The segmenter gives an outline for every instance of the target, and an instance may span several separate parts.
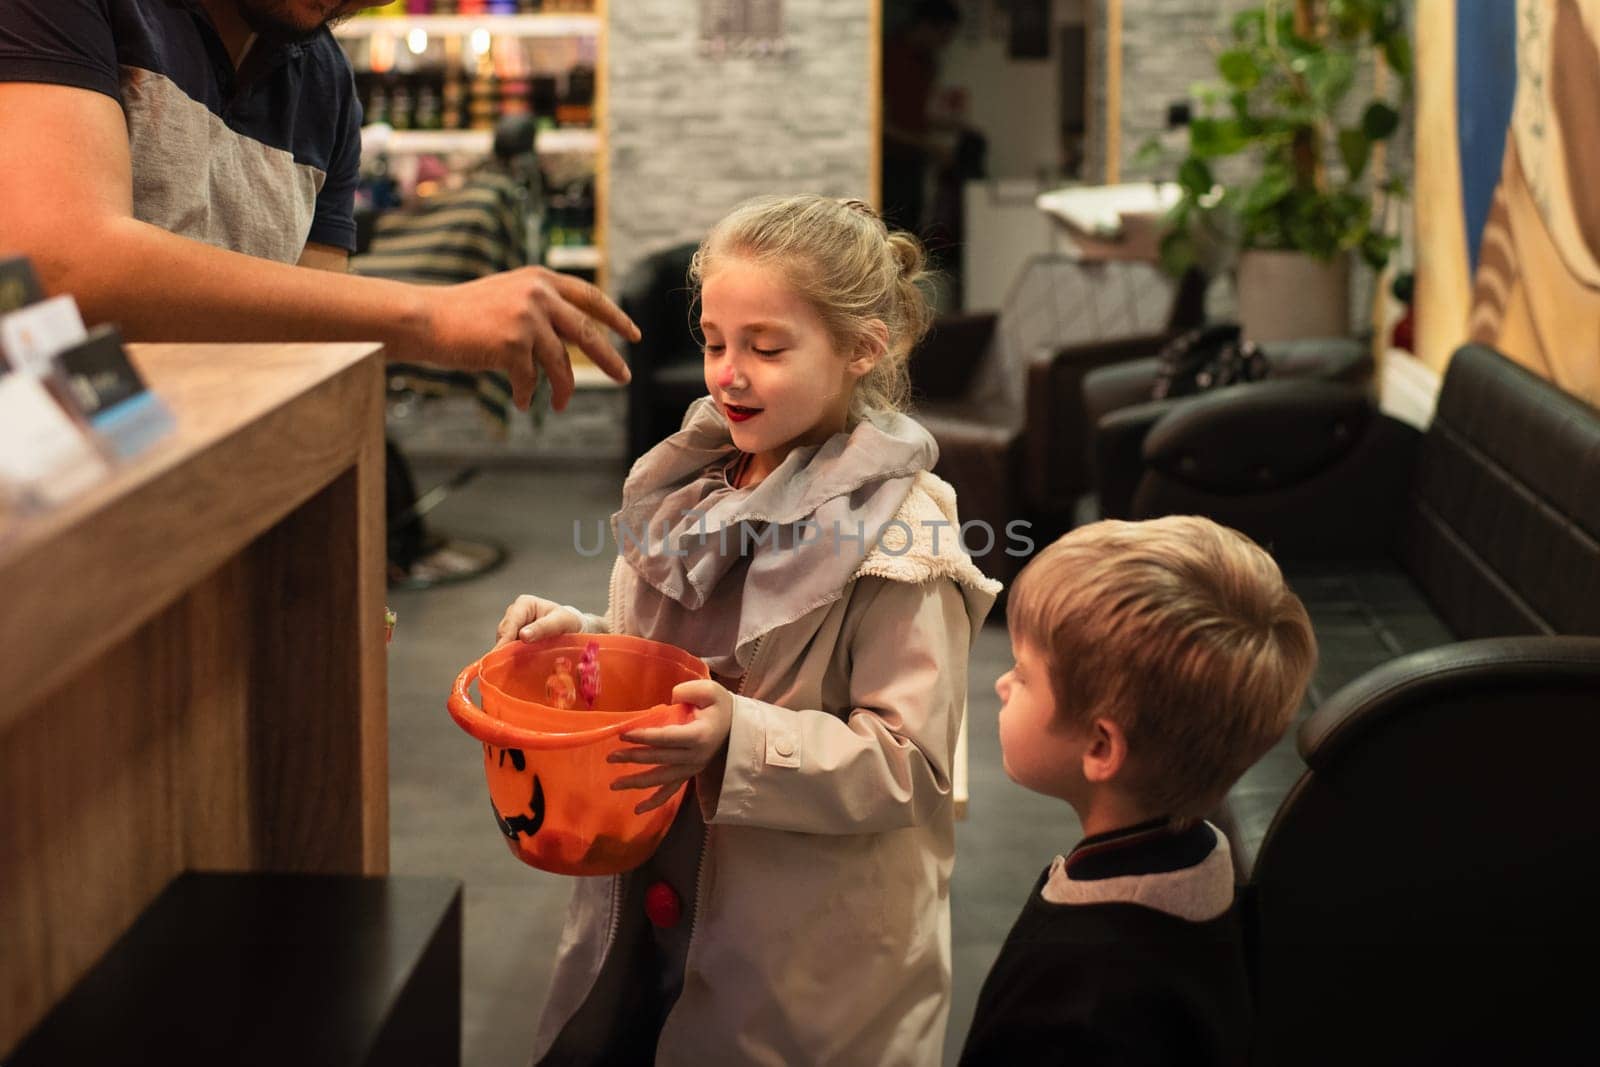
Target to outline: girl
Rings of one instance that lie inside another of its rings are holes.
[[[800,196],[756,199],[737,208],[703,241],[690,270],[700,298],[707,395],[690,408],[681,431],[642,457],[628,475],[614,526],[620,551],[604,618],[527,595],[510,605],[496,634],[501,643],[582,630],[623,632],[676,644],[706,659],[714,678],[678,686],[672,699],[697,708],[690,724],[634,731],[616,760],[643,766],[616,786],[647,791],[638,808],[657,807],[687,783],[691,791],[661,847],[648,864],[617,879],[581,879],[575,890],[534,1057],[547,1063],[934,1064],[941,1058],[951,976],[948,888],[954,842],[950,771],[965,698],[969,645],[999,590],[961,551],[953,491],[930,472],[938,452],[928,433],[897,410],[908,392],[906,357],[929,323],[921,247],[859,202]]]

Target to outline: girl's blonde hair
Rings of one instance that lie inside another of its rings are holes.
[[[817,310],[837,348],[851,354],[871,341],[871,321],[880,320],[888,330],[889,346],[872,370],[857,383],[851,411],[858,416],[875,411],[898,411],[905,407],[911,392],[907,364],[911,350],[927,331],[933,313],[924,289],[931,279],[923,247],[912,234],[889,230],[877,212],[861,201],[808,195],[758,197],[744,202],[720,221],[701,243],[691,262],[690,279],[697,292],[706,278],[725,258],[740,258],[777,266],[801,295]]]

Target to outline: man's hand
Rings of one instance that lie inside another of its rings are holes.
[[[576,344],[603,372],[618,382],[627,382],[632,375],[600,327],[608,327],[633,342],[641,337],[638,327],[596,287],[575,277],[539,267],[527,267],[452,286],[424,289],[428,340],[420,351],[404,353],[403,358],[470,370],[496,369],[505,373],[512,383],[514,403],[526,410],[537,387],[540,367],[552,383],[554,409],[563,410],[574,391],[574,378],[565,342]]]
[[[609,762],[651,764],[654,769],[617,779],[612,786],[613,790],[655,788],[656,792],[636,806],[635,813],[642,814],[659,807],[672,797],[686,781],[702,771],[725,750],[730,731],[733,711],[733,694],[715,681],[698,679],[675,686],[671,696],[672,702],[693,705],[696,709],[693,721],[684,725],[643,728],[622,734],[620,740],[639,747],[618,749],[608,757]]]

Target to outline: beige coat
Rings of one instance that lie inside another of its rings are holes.
[[[926,1065],[940,1062],[952,979],[948,889],[954,850],[951,768],[964,709],[970,644],[1000,589],[959,550],[955,522],[955,495],[945,483],[924,471],[896,515],[913,534],[891,525],[838,598],[761,637],[736,699],[725,769],[702,773],[696,784],[708,831],[682,993],[667,1019],[658,1046],[658,1064],[803,1064]],[[537,1060],[585,998],[604,961],[620,895],[619,878],[580,879],[574,892],[550,993],[536,1039]],[[589,616],[587,627],[603,631],[609,618],[629,618],[615,573],[607,618]]]

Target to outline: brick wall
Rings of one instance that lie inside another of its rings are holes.
[[[713,58],[700,52],[699,4],[681,0],[611,0],[608,18],[610,197],[607,255],[614,289],[637,259],[655,250],[699,237],[737,202],[759,193],[801,191],[868,198],[872,101],[869,95],[869,0],[783,0],[788,52],[780,57]]]
[[[1168,104],[1188,99],[1193,84],[1217,81],[1215,57],[1229,42],[1232,14],[1249,5],[1248,0],[1123,0],[1122,55],[1122,103],[1120,161],[1122,180],[1133,180],[1152,176],[1152,169],[1139,167],[1134,161],[1143,143],[1165,131]]]

